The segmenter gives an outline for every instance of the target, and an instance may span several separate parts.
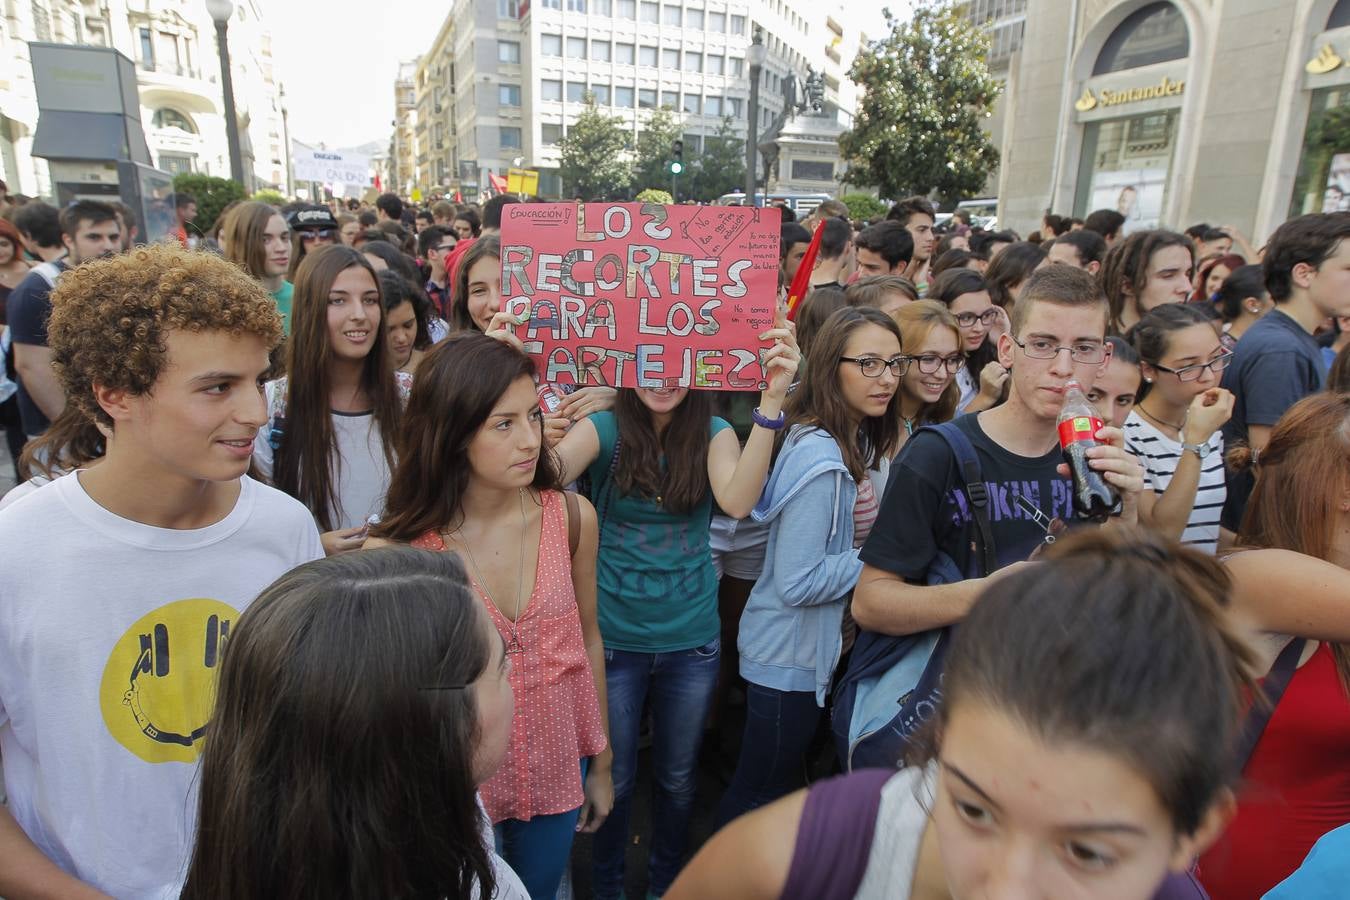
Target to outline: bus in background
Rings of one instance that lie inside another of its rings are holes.
[[[780,200],[796,214],[797,219],[800,220],[808,216],[825,200],[832,199],[829,193],[777,193],[769,194],[757,193],[755,197],[757,206],[769,206]],[[714,205],[739,206],[745,205],[745,194],[743,191],[721,195],[716,201]]]

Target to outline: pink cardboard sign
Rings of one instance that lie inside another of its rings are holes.
[[[501,293],[505,310],[530,318],[516,330],[528,353],[535,358],[542,380],[552,383],[636,387],[684,386],[696,389],[760,390],[764,384],[760,353],[770,345],[757,337],[773,325],[779,258],[779,223],[777,212],[751,208],[620,203],[512,204],[503,208]]]

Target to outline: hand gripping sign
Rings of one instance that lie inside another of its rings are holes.
[[[772,346],[758,335],[773,325],[779,258],[779,223],[776,211],[752,208],[675,206],[641,203],[587,203],[583,204],[512,204],[503,208],[501,289],[504,309],[524,320],[515,332],[538,365],[541,380],[552,383],[630,387],[681,386],[700,389],[759,391],[764,384],[760,353]]]

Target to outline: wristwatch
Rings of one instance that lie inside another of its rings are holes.
[[[1183,452],[1191,452],[1196,454],[1198,458],[1202,461],[1206,458],[1210,450],[1208,442],[1196,443],[1183,443],[1181,445]]]

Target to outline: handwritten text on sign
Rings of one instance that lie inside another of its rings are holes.
[[[763,388],[761,354],[769,345],[757,336],[772,326],[775,300],[779,221],[763,209],[622,203],[512,204],[503,208],[501,289],[506,310],[530,319],[516,331],[547,382],[639,387],[683,386],[708,389],[755,390]]]

